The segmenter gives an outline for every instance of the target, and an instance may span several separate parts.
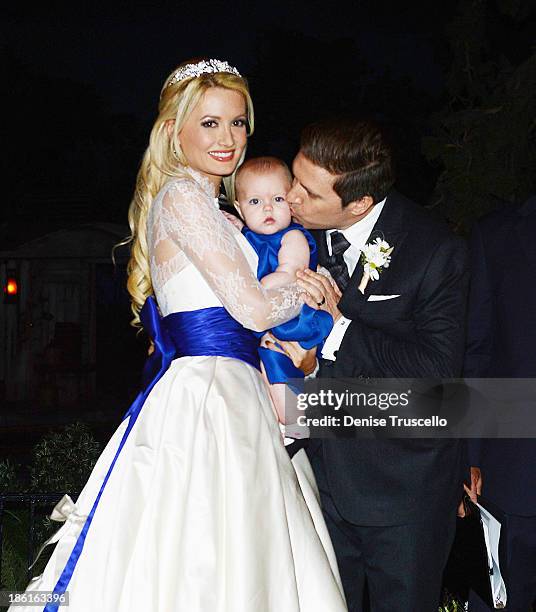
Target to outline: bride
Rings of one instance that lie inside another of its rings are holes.
[[[235,68],[216,59],[182,64],[167,78],[160,96],[159,111],[138,176],[135,194],[129,213],[132,241],[128,283],[137,325],[141,321],[154,340],[155,348],[145,372],[149,380],[104,450],[75,505],[66,495],[53,512],[66,522],[52,539],[57,545],[42,575],[33,579],[26,591],[54,591],[53,601],[42,608],[47,612],[56,611],[63,592],[69,595],[69,612],[183,611],[194,612],[345,612],[346,607],[335,559],[316,496],[316,485],[303,450],[290,462],[259,369],[255,331],[266,330],[297,315],[302,303],[297,284],[267,291],[256,280],[256,255],[245,239],[216,207],[221,180],[231,189],[233,173],[244,158],[247,137],[253,127],[253,109],[247,85]]]

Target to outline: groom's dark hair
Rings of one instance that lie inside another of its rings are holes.
[[[394,182],[394,177],[391,148],[387,140],[384,130],[377,124],[368,120],[342,119],[330,119],[311,124],[304,129],[301,136],[300,152],[313,163],[338,176],[333,186],[334,190],[341,199],[343,207],[366,196],[372,197],[374,204],[384,199]]]

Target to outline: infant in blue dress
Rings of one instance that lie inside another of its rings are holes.
[[[235,183],[236,195],[235,206],[246,225],[242,228],[242,232],[258,254],[257,277],[263,286],[270,288],[279,287],[295,282],[297,272],[308,267],[316,271],[317,259],[316,244],[311,234],[300,225],[292,222],[291,213],[285,196],[292,184],[291,174],[285,162],[273,157],[261,157],[248,160],[238,170]],[[295,367],[287,355],[262,347],[262,341],[259,350],[263,369],[270,385],[270,393],[280,422],[286,425],[287,436],[300,437],[302,430],[298,427],[293,427],[296,415],[285,414],[285,385],[292,379],[303,379],[303,373]],[[279,340],[298,341],[305,350],[321,345],[333,327],[333,319],[328,312],[313,309],[304,303],[299,317],[273,328],[270,332]],[[290,387],[296,393],[296,385],[294,380]]]

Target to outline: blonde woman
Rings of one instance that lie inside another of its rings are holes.
[[[256,279],[256,255],[243,236],[218,210],[217,198],[222,180],[227,183],[244,156],[248,134],[253,128],[253,109],[247,86],[237,69],[217,59],[183,63],[167,78],[161,93],[159,111],[141,167],[129,216],[133,235],[128,284],[136,323],[142,322],[156,344],[146,371],[147,383],[102,454],[76,504],[66,496],[55,509],[56,518],[67,518],[64,527],[55,535],[56,547],[43,575],[33,580],[27,591],[54,591],[53,601],[69,594],[69,612],[299,612],[344,612],[346,607],[334,556],[317,500],[315,484],[302,450],[294,468],[285,451],[269,396],[260,374],[256,340],[251,330],[262,331],[296,316],[303,300],[295,283],[278,289],[264,289]],[[43,608],[48,612],[58,609],[57,600]]]

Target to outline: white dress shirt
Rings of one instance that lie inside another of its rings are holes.
[[[350,244],[343,256],[348,269],[349,275],[351,277],[359,261],[361,254],[361,250],[364,246],[374,227],[383,209],[385,203],[385,199],[373,206],[370,213],[363,218],[344,230],[326,230],[326,237],[328,255],[332,255],[331,240],[331,234],[335,231],[340,231]],[[334,325],[324,344],[321,355],[323,359],[335,360],[336,358],[334,354],[339,348],[351,320],[341,316]]]

